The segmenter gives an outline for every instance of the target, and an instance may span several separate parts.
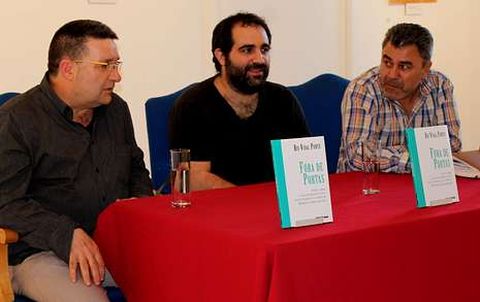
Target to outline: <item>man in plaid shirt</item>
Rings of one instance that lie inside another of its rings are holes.
[[[453,85],[447,77],[441,73],[430,69],[432,64],[431,59],[433,44],[433,39],[428,29],[416,24],[402,23],[394,26],[388,30],[382,45],[382,56],[380,65],[369,70],[352,81],[346,89],[342,103],[342,137],[337,172],[357,171],[361,170],[360,151],[360,142],[369,142],[381,139],[382,155],[380,162],[380,169],[384,172],[407,173],[411,171],[411,167],[406,142],[405,129],[410,127],[414,128],[441,125],[447,125],[449,133],[452,152],[456,152],[461,149],[460,130],[460,124],[455,101],[453,97]]]

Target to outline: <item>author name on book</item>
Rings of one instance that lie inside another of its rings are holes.
[[[295,152],[302,151],[319,150],[321,150],[322,147],[320,143],[313,143],[313,142],[309,144],[301,144],[303,143],[297,144],[293,144],[293,148]]]
[[[427,131],[424,133],[425,139],[436,138],[442,138],[446,136],[446,132],[445,131],[437,130],[435,131]]]

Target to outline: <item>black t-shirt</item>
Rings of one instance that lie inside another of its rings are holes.
[[[309,134],[301,107],[295,97],[287,88],[280,85],[268,82],[260,92],[257,108],[253,115],[246,119],[239,118],[233,109],[220,94],[213,83],[215,76],[191,87],[178,98],[170,114],[169,128],[170,144],[172,148],[190,148],[192,161],[210,161],[212,173],[236,185],[240,185],[270,181],[274,178],[270,144],[270,140],[308,136]]]

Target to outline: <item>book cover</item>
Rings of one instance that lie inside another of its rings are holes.
[[[277,140],[272,140],[271,144],[275,176],[276,185],[282,228],[296,227],[331,222],[333,221],[327,166],[325,145],[323,137],[309,137],[303,138]]]
[[[451,203],[459,201],[449,137],[446,125],[437,126],[420,128],[409,128],[406,130],[407,136],[407,141],[410,157],[415,190],[417,198],[417,207],[424,207],[433,206]]]

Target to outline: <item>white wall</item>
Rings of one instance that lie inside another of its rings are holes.
[[[429,29],[434,37],[433,68],[443,72],[451,79],[455,86],[455,96],[458,103],[462,126],[463,150],[478,149],[480,142],[480,135],[477,131],[480,127],[480,104],[477,100],[476,86],[478,80],[474,75],[480,68],[480,62],[478,58],[478,49],[480,49],[480,27],[478,23],[480,19],[480,1],[474,0],[439,0],[435,3],[419,4],[422,15],[412,16],[405,16],[404,5],[389,5],[387,0],[349,0],[347,4],[350,21],[348,25],[347,32],[349,47],[346,60],[348,64],[347,75],[351,78],[371,67],[380,64],[381,43],[387,29],[399,22],[411,22],[421,24]]]
[[[287,85],[299,84],[321,73],[330,72],[344,75],[346,69],[345,62],[345,5],[343,0],[298,0],[293,3],[289,1],[267,0],[252,0],[230,1],[219,1],[219,20],[231,14],[245,10],[254,12],[265,18],[272,32],[271,73],[270,80]]]
[[[120,53],[124,62],[122,82],[117,85],[116,91],[128,101],[135,126],[137,141],[147,155],[145,162],[149,163],[147,137],[144,110],[144,103],[147,98],[171,93],[188,84],[213,75],[214,71],[210,50],[211,33],[214,27],[221,19],[240,10],[253,12],[265,17],[273,34],[271,79],[288,85],[301,83],[318,74],[327,71],[341,74],[345,71],[344,23],[344,0],[299,0],[293,5],[288,1],[266,0],[262,1],[206,0],[181,0],[171,1],[149,0],[119,0],[113,5],[88,4],[88,0],[50,0],[25,2],[0,0],[0,24],[2,44],[0,52],[0,91],[23,91],[39,83],[46,69],[48,44],[56,29],[66,22],[78,18],[88,18],[100,20],[110,26],[119,36]]]
[[[265,17],[273,33],[271,80],[288,85],[299,84],[320,73],[331,72],[351,78],[379,62],[381,43],[385,31],[394,24],[401,21],[419,22],[431,30],[435,38],[434,67],[446,73],[454,82],[463,126],[464,148],[469,149],[477,148],[480,142],[477,132],[480,121],[476,116],[480,109],[480,102],[476,102],[474,71],[480,67],[475,55],[479,47],[480,27],[476,26],[480,13],[480,0],[440,0],[435,4],[424,4],[422,16],[406,17],[403,13],[403,6],[389,6],[387,0],[298,0],[294,2],[275,0],[180,0],[172,1],[150,0],[119,0],[113,5],[88,4],[88,0],[40,0],[28,2],[0,0],[0,35],[2,42],[0,49],[0,91],[23,91],[37,84],[41,79],[46,68],[48,44],[55,30],[67,21],[79,18],[92,18],[106,23],[120,35],[119,46],[124,66],[123,79],[116,91],[128,101],[135,125],[137,141],[147,155],[146,160],[148,165],[148,143],[144,113],[144,103],[147,98],[171,93],[184,86],[212,75],[214,70],[210,52],[211,33],[215,25],[223,18],[238,11],[250,11]]]
[[[144,0],[134,1],[119,0],[115,5],[89,4],[87,0],[54,0],[21,2],[0,0],[0,23],[2,43],[0,61],[0,91],[23,91],[39,83],[46,69],[47,56],[49,42],[55,31],[63,24],[71,20],[81,18],[97,19],[109,25],[120,36],[119,45],[121,58],[124,62],[122,82],[117,85],[116,91],[128,101],[135,126],[137,141],[146,154],[148,163],[148,145],[144,112],[144,102],[149,97],[165,94],[210,74],[210,70],[206,70],[207,61],[205,48],[201,47],[204,40],[208,39],[203,25],[205,18],[202,1],[181,0],[171,1]]]

